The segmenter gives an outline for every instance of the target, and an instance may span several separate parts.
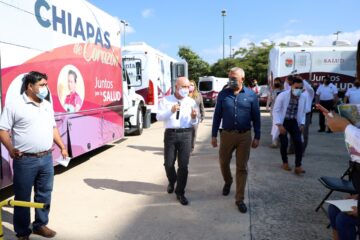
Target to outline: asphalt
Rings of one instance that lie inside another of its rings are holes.
[[[268,112],[262,111],[262,131],[261,146],[251,151],[246,199],[249,211],[245,214],[240,213],[234,205],[234,184],[228,197],[221,196],[223,183],[218,162],[218,150],[211,147],[210,143],[212,108],[207,108],[205,120],[199,127],[195,150],[190,160],[188,184],[186,194],[190,201],[190,206],[182,206],[176,200],[175,195],[166,193],[167,182],[163,166],[163,124],[158,122],[153,124],[138,137],[126,137],[121,141],[106,146],[71,161],[68,169],[57,165],[49,226],[59,233],[54,239],[64,240],[73,239],[140,240],[144,239],[151,240],[196,240],[200,239],[219,240],[306,240],[317,239],[326,240],[331,239],[331,230],[326,228],[328,221],[323,211],[315,212],[315,208],[328,191],[319,183],[318,178],[323,175],[340,176],[346,170],[349,158],[344,145],[343,133],[318,133],[317,112],[314,116],[310,131],[310,143],[303,160],[303,166],[306,171],[303,177],[280,169],[281,161],[279,149],[269,149],[271,120]],[[12,208],[5,207],[2,212],[4,233],[4,239],[15,239],[12,224]],[[335,199],[343,198],[343,194],[333,193],[330,198]],[[294,166],[294,156],[290,155],[289,164]],[[31,235],[31,240],[44,239],[35,235]],[[8,192],[1,191],[1,197],[7,196]],[[234,160],[231,168],[235,170]]]

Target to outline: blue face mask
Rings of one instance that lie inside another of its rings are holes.
[[[48,90],[46,86],[39,88],[39,93],[36,93],[36,96],[40,99],[42,100],[45,99],[45,98],[48,94]]]
[[[228,84],[229,88],[234,89],[238,87],[239,87],[239,86],[238,82],[236,78],[229,78]]]
[[[179,91],[180,96],[184,98],[188,96],[189,94],[189,89],[187,88],[180,88]]]
[[[297,97],[301,97],[300,96],[302,93],[302,89],[292,89],[292,94]]]

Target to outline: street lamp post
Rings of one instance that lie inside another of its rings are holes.
[[[126,44],[126,41],[125,43],[126,37],[126,26],[128,26],[128,23],[126,21],[122,20],[121,21],[122,25],[123,23],[124,31],[123,36],[124,40],[123,43],[124,41],[123,46],[127,45]]]
[[[342,34],[342,31],[338,31],[333,34],[336,35],[337,35],[336,41],[338,41],[338,37],[341,32]]]
[[[225,22],[226,10],[222,10],[221,12],[223,19],[223,60],[225,57]]]
[[[229,47],[230,57],[231,59],[232,57],[232,47],[231,43],[232,37],[233,36],[229,35],[230,49]]]

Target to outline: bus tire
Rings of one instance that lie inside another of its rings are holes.
[[[141,105],[140,104],[137,110],[137,115],[136,128],[135,126],[136,130],[134,131],[134,135],[141,135],[143,131],[143,114]]]

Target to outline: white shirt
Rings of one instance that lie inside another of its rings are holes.
[[[303,80],[303,83],[305,91],[303,94],[304,95],[306,99],[306,103],[305,107],[306,113],[310,113],[312,110],[312,103],[314,98],[315,92],[311,85],[305,80]]]
[[[12,141],[14,147],[22,152],[32,153],[36,153],[48,150],[53,146],[53,129],[56,125],[52,105],[47,100],[43,100],[39,105],[37,105],[29,99],[24,92],[23,95],[6,105],[2,113],[0,120],[0,130],[11,131]]]
[[[321,101],[325,101],[332,100],[334,99],[334,95],[338,93],[338,91],[335,85],[331,83],[327,86],[326,86],[323,84],[320,85],[316,92],[317,95],[319,95]]]
[[[349,99],[349,103],[352,104],[360,104],[360,88],[352,87],[353,88],[349,88],[345,94]]]
[[[198,118],[192,119],[191,116],[192,109],[197,109],[196,102],[192,98],[188,97],[184,98],[180,100],[173,95],[169,95],[171,96],[167,96],[160,101],[157,115],[156,116],[158,121],[164,121],[164,128],[190,128],[198,123]],[[173,105],[177,104],[180,103],[179,119],[176,119],[177,112],[173,113],[171,111]]]
[[[351,157],[352,161],[359,163],[360,163],[360,129],[356,127],[353,125],[350,124],[346,127],[345,132],[345,141],[347,144],[348,150]]]

